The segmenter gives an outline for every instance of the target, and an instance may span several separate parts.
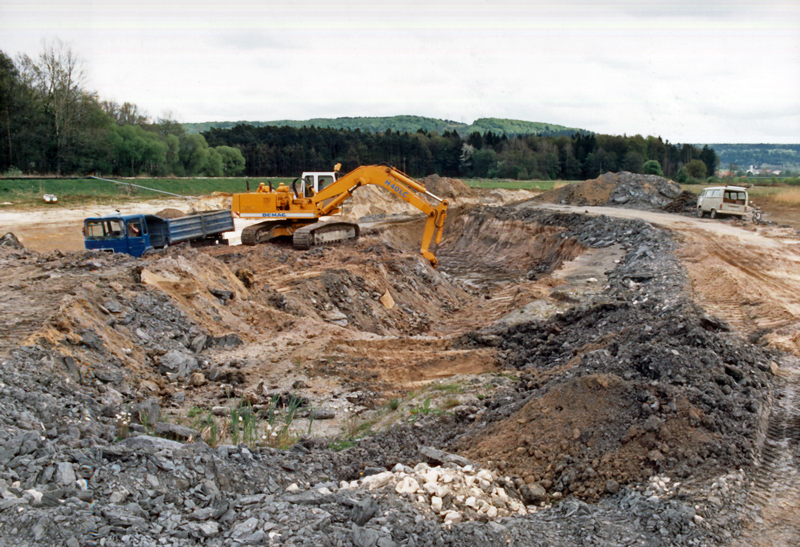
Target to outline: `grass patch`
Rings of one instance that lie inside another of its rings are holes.
[[[0,179],[0,202],[9,202],[18,207],[39,207],[56,208],[89,202],[98,203],[115,203],[133,200],[164,199],[172,196],[141,188],[85,178],[79,179],[60,179],[56,178],[38,179],[19,178],[21,179]],[[287,184],[291,183],[292,178],[238,178],[152,178],[112,179],[183,196],[200,197],[209,195],[215,192],[242,193],[246,191],[246,181],[250,180],[250,188],[254,191],[260,182],[272,181],[274,186],[281,182]],[[45,204],[42,199],[43,194],[55,194],[58,198],[58,204]]]
[[[431,390],[446,393],[463,393],[464,389],[463,385],[458,383],[453,383],[451,384],[431,384],[430,387]]]
[[[473,188],[498,189],[511,189],[516,190],[520,189],[545,191],[553,188],[557,184],[556,181],[530,180],[487,179],[464,179],[463,181],[468,187]]]
[[[441,408],[445,410],[449,410],[460,405],[462,403],[456,398],[452,397],[447,399],[442,403]]]
[[[356,446],[356,441],[348,439],[346,440],[341,440],[333,441],[328,444],[328,448],[334,451],[341,451]]]

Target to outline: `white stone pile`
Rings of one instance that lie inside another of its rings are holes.
[[[476,468],[472,465],[461,466],[451,463],[441,466],[431,467],[425,463],[419,463],[413,469],[398,463],[392,470],[370,475],[356,481],[340,483],[340,489],[364,488],[370,490],[391,487],[399,494],[405,495],[419,504],[427,507],[447,524],[456,523],[468,520],[494,520],[518,515],[523,516],[538,509],[533,506],[526,507],[524,503],[515,497],[509,495],[492,471]]]

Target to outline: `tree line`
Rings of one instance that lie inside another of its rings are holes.
[[[208,143],[214,146],[230,146],[240,149],[246,160],[245,174],[249,176],[296,176],[304,170],[329,170],[334,163],[341,162],[345,171],[365,164],[388,163],[416,177],[436,173],[443,176],[458,177],[564,180],[595,178],[606,171],[625,171],[663,175],[679,181],[704,179],[714,174],[720,161],[712,148],[673,144],[658,137],[622,136],[576,133],[572,135],[548,136],[523,135],[512,137],[491,132],[472,132],[463,139],[456,131],[430,132],[422,129],[415,132],[395,132],[390,129],[379,133],[358,130],[309,127],[276,127],[241,124],[227,129],[213,128],[202,133]]]
[[[236,176],[244,171],[245,161],[239,149],[227,146],[210,147],[202,135],[186,133],[181,125],[167,116],[153,122],[133,104],[100,100],[97,94],[85,89],[85,80],[80,61],[67,45],[57,41],[46,46],[37,59],[22,54],[14,60],[0,50],[0,172],[9,176],[28,174],[82,175],[96,173],[124,176],[148,175],[153,176]]]
[[[594,178],[607,171],[663,174],[681,182],[690,179],[701,180],[714,175],[720,161],[713,149],[686,144],[676,145],[657,137],[603,135],[577,131],[571,134],[558,134],[567,128],[544,126],[550,134],[509,135],[491,130],[510,121],[486,119],[487,126],[462,136],[457,130],[364,131],[360,129],[306,126],[256,126],[246,123],[226,128],[212,128],[200,134],[188,132],[168,115],[153,121],[135,105],[101,100],[96,93],[86,89],[80,62],[69,47],[58,41],[46,46],[36,60],[22,54],[13,60],[0,50],[0,173],[10,176],[26,174],[84,175],[94,173],[127,176],[147,175],[152,176],[295,176],[307,170],[327,171],[337,162],[347,171],[362,165],[389,163],[418,178],[432,173],[454,177],[568,180]]]

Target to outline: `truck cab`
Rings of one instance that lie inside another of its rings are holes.
[[[697,213],[700,218],[708,214],[712,219],[719,215],[734,215],[744,218],[749,212],[747,188],[736,186],[718,186],[716,187],[709,187],[702,190],[698,198],[697,205]]]
[[[114,216],[84,219],[84,226],[85,248],[113,252],[127,253],[137,257],[154,248],[153,240],[163,241],[163,237],[158,230],[154,232],[148,224],[146,217],[151,215],[120,215]]]

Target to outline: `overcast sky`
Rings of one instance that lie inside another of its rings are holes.
[[[0,0],[0,50],[13,58],[21,52],[35,58],[43,51],[43,41],[64,40],[83,61],[88,87],[104,99],[134,103],[154,118],[170,113],[180,122],[298,119],[317,117],[419,115],[469,123],[480,117],[510,118],[580,127],[601,133],[659,135],[673,142],[753,142],[800,143],[800,2],[794,0],[730,1],[495,1],[473,0],[338,1],[110,0],[60,1]]]

